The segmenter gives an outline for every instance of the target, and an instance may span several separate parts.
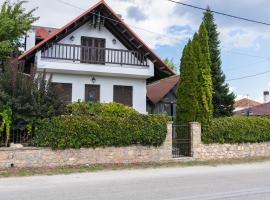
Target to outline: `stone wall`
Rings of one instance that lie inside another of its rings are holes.
[[[191,123],[192,148],[192,154],[194,159],[199,160],[206,160],[229,159],[246,158],[253,157],[265,157],[270,156],[270,142],[266,143],[254,143],[232,144],[203,144],[201,141],[201,125],[198,123]]]
[[[172,125],[168,123],[168,131],[166,139],[163,145],[159,147],[148,147],[136,145],[127,147],[118,147],[120,148],[113,147],[90,149],[84,149],[74,150],[76,149],[62,150],[54,151],[48,148],[44,149],[45,148],[0,148],[0,169],[8,168],[12,166],[19,168],[47,167],[52,167],[67,166],[100,164],[117,163],[129,163],[152,162],[158,162],[167,161],[172,158]]]

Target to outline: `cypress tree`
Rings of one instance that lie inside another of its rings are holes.
[[[211,64],[211,69],[213,89],[213,99],[212,97],[213,106],[214,112],[213,110],[214,117],[227,116],[231,116],[233,112],[234,106],[233,108],[235,97],[235,95],[229,91],[228,83],[227,85],[225,82],[225,76],[222,71],[221,67],[220,48],[219,34],[217,31],[217,26],[214,21],[214,17],[209,7],[208,7],[206,12],[204,12],[204,14],[203,21],[207,30],[208,34],[208,40],[210,52]]]
[[[202,123],[207,123],[211,118],[213,113],[212,96],[212,81],[211,76],[210,59],[210,55],[208,43],[208,34],[206,29],[203,23],[200,26],[198,34],[194,34],[193,45],[195,50],[195,54],[198,67],[198,81],[197,86],[198,102],[198,106],[197,121],[201,122]]]
[[[198,106],[197,91],[197,84],[198,72],[192,44],[193,43],[189,40],[188,44],[185,47],[182,54],[180,69],[180,77],[181,75],[180,81],[177,88],[177,106],[176,123],[180,125],[185,124],[189,122],[196,121],[197,110]]]

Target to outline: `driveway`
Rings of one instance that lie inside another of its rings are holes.
[[[233,165],[213,167],[209,166],[199,167],[175,168],[150,169],[136,170],[108,171],[103,172],[79,174],[48,176],[42,176],[15,178],[4,178],[0,179],[0,199],[7,200],[131,200],[135,199],[146,200],[214,200],[218,199],[241,200],[255,200],[270,199],[270,162],[262,163]]]

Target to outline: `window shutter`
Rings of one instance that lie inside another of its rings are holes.
[[[68,83],[61,83],[53,82],[52,81],[51,86],[55,92],[59,95],[62,101],[67,102],[71,102],[72,100],[72,84]]]
[[[114,85],[114,102],[121,103],[128,106],[132,107],[133,105],[133,87],[131,86],[124,86]]]

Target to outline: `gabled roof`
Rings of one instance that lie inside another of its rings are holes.
[[[143,52],[155,65],[155,76],[159,77],[158,79],[170,76],[175,74],[143,41],[131,30],[128,26],[110,7],[104,0],[101,0],[96,4],[58,30],[36,45],[27,51],[19,57],[19,60],[24,60],[34,55],[38,51],[55,42],[60,41],[65,36],[69,34],[78,28],[89,20],[91,16],[96,15],[92,13],[101,12],[103,17],[105,17],[105,26],[122,42],[127,46],[127,48],[139,50]]]
[[[180,78],[179,74],[174,76],[168,77],[169,78],[162,79],[151,84],[147,85],[147,96],[150,101],[155,104],[161,101],[163,97],[167,94],[172,90],[174,86],[176,86]]]
[[[262,104],[249,108],[249,111],[250,115],[259,116],[261,116],[270,115],[270,102],[268,103]],[[236,115],[242,115],[248,112],[248,108],[245,109],[241,110],[240,110],[234,113]]]
[[[242,98],[244,99],[241,99],[235,102],[234,106],[235,108],[242,107],[251,107],[259,105],[260,105],[262,104],[258,102],[247,98]]]

